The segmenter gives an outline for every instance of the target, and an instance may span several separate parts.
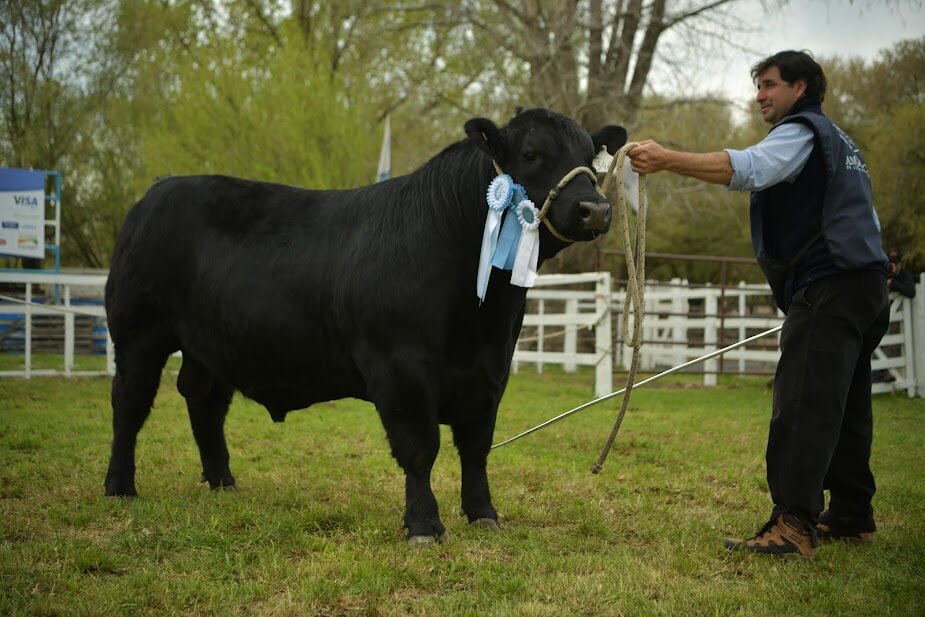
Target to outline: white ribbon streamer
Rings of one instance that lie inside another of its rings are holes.
[[[512,269],[511,284],[529,288],[534,286],[536,280],[539,249],[539,213],[531,200],[523,200],[517,207],[516,214],[518,220],[523,228]]]
[[[477,295],[482,303],[486,296],[492,266],[491,262],[497,243],[501,225],[502,216],[502,212],[493,208],[489,208],[486,218],[481,245],[479,267],[477,275]]]
[[[482,303],[485,298],[490,277],[492,258],[497,246],[503,212],[511,203],[515,190],[515,185],[512,178],[506,174],[500,174],[490,183],[486,193],[486,199],[489,207],[483,232],[479,266],[477,276],[477,295]]]

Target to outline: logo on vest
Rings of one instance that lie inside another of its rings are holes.
[[[841,139],[850,151],[845,158],[845,169],[848,171],[857,171],[869,175],[868,169],[860,154],[860,150],[849,136],[839,127],[833,123],[833,125]]]
[[[845,159],[845,169],[849,171],[856,171],[864,173],[865,175],[869,175],[868,168],[862,159],[856,155],[848,155]]]

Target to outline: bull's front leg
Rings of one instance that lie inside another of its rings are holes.
[[[459,453],[461,464],[461,491],[462,507],[471,525],[486,527],[499,532],[498,515],[491,501],[487,472],[487,460],[493,434],[495,413],[490,418],[482,421],[452,424],[453,439]]]
[[[446,530],[440,519],[436,499],[431,489],[430,476],[439,448],[439,426],[435,419],[423,414],[410,413],[407,409],[388,410],[378,409],[391,446],[392,453],[405,474],[406,502],[404,525],[408,531],[409,544],[427,544],[444,541]]]

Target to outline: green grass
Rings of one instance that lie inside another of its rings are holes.
[[[64,371],[64,355],[45,353],[32,354],[31,365],[32,370],[47,370]],[[81,371],[106,371],[106,356],[101,354],[94,355],[80,354],[74,354],[74,370]],[[0,352],[0,370],[9,371],[23,371],[25,367],[25,356],[21,353]]]
[[[589,473],[609,430],[617,399],[492,453],[489,469],[495,503],[502,515],[503,534],[468,528],[459,512],[459,462],[446,429],[432,481],[451,540],[446,544],[417,550],[406,546],[402,527],[403,483],[374,410],[366,403],[350,400],[318,405],[274,425],[262,407],[236,396],[226,427],[238,492],[211,492],[198,482],[199,462],[183,404],[169,370],[151,416],[139,438],[136,500],[111,500],[101,496],[110,438],[109,378],[0,380],[0,614],[21,615],[809,615],[925,615],[925,401],[891,394],[875,398],[874,466],[880,488],[874,503],[880,532],[873,547],[823,546],[811,562],[732,554],[722,549],[722,537],[752,534],[770,511],[764,472],[764,450],[771,394],[763,379],[727,379],[707,390],[688,377],[637,390],[613,452],[600,476]],[[508,437],[591,398],[593,374],[522,373],[513,377],[499,416],[496,440]]]

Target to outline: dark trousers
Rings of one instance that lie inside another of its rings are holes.
[[[875,530],[871,502],[876,486],[869,464],[872,439],[871,380],[871,356],[889,326],[889,302],[887,285],[883,274],[871,271],[853,271],[822,278],[797,291],[792,300],[781,335],[781,356],[776,372],[772,413],[766,458],[768,483],[774,505],[772,519],[787,511],[814,527],[824,507],[824,488],[830,491],[829,520],[837,519],[839,527],[862,531]]]

